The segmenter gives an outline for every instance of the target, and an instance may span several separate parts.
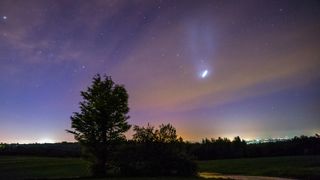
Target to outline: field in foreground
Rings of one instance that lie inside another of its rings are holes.
[[[240,174],[245,175],[268,176],[288,177],[308,179],[310,178],[315,179],[320,179],[320,156],[300,156],[298,157],[282,157],[262,158],[240,159],[205,161],[198,162],[199,168],[199,172],[210,172],[226,174]],[[86,163],[82,160],[75,158],[61,158],[39,157],[29,157],[9,156],[1,157],[0,155],[0,175],[1,179],[13,179],[11,180],[29,178],[58,178],[84,177],[88,176],[86,168]],[[124,180],[129,179],[155,180],[170,179],[168,180],[185,179],[185,178],[168,178],[166,177],[162,178],[156,177],[158,178],[107,178],[113,180],[120,179]],[[192,180],[199,180],[200,178],[186,178]]]
[[[198,162],[199,170],[202,172],[215,172],[225,174],[236,174],[258,176],[265,176],[282,177],[304,179],[320,179],[320,156],[299,156],[293,157],[278,157],[258,158],[238,159],[220,160],[206,161],[202,161]]]
[[[67,179],[81,177],[81,180],[88,180],[92,178],[84,178],[89,175],[87,172],[87,167],[85,161],[78,158],[62,158],[42,157],[38,157],[4,156],[0,156],[0,179],[8,179],[12,180],[29,179]],[[193,180],[198,180],[203,178],[176,178],[160,177],[155,178],[106,178],[109,180],[128,180],[126,179],[135,180],[167,180],[180,180],[184,179]],[[96,180],[101,180],[99,179],[93,179]]]

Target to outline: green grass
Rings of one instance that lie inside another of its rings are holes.
[[[87,167],[86,162],[78,158],[63,158],[41,157],[32,157],[10,156],[0,156],[0,179],[16,180],[25,179],[62,179],[67,180],[79,178],[79,180],[88,180],[93,178],[85,178],[89,176],[87,171]],[[193,180],[197,180],[202,179],[197,177],[191,178],[159,177],[152,178],[103,178],[110,180],[153,180],[180,180],[184,179]],[[101,179],[94,179],[97,180],[103,180]]]
[[[320,156],[302,156],[298,157],[282,157],[262,158],[240,159],[205,161],[198,162],[199,168],[199,172],[212,172],[226,174],[249,175],[267,176],[300,178],[307,179],[320,179]],[[40,157],[0,156],[0,179],[10,179],[10,180],[43,178],[54,179],[61,179],[83,177],[88,177],[86,162],[78,158],[62,158]],[[195,178],[156,177],[154,178],[106,178],[112,180],[166,180],[164,179],[173,180],[180,180],[184,179],[193,180],[199,180],[200,178],[193,177]],[[81,180],[88,180],[91,178],[81,178]]]
[[[85,163],[83,160],[74,158],[61,158],[39,157],[31,157],[9,156],[4,157],[0,156],[0,176],[4,179],[12,179],[35,178],[44,178],[48,177],[52,178],[73,177],[84,176],[88,176]]]
[[[198,162],[199,170],[201,172],[213,172],[225,174],[238,174],[245,175],[264,176],[287,177],[309,179],[320,179],[320,156],[298,156],[296,157],[278,157],[258,158],[238,159],[220,160],[206,161],[202,161]]]

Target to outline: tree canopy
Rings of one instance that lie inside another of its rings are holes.
[[[81,144],[92,163],[91,170],[94,176],[104,176],[106,172],[106,164],[112,151],[112,145],[125,139],[124,133],[130,129],[130,125],[126,122],[130,117],[126,114],[129,112],[128,101],[128,95],[126,89],[121,85],[115,84],[110,77],[105,75],[102,77],[98,74],[93,78],[92,85],[86,89],[88,90],[80,92],[83,99],[80,103],[80,112],[74,112],[71,118],[73,130],[66,130],[71,133],[72,133],[77,141]]]
[[[149,142],[171,143],[179,141],[178,140],[176,130],[171,124],[161,124],[159,127],[159,129],[156,129],[148,124],[146,127],[144,127],[134,126],[133,131],[134,129],[133,139],[134,141],[146,143]]]

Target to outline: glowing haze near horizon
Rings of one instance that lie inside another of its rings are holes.
[[[320,132],[320,1],[262,1],[258,0],[250,1],[106,1],[0,1],[0,142],[44,142],[73,141],[73,136],[64,131],[70,127],[70,117],[74,111],[78,111],[78,104],[81,99],[80,92],[90,85],[92,77],[97,73],[110,75],[116,83],[124,84],[129,93],[130,119],[128,123],[138,125],[170,123],[177,127],[178,134],[187,140],[197,141],[203,138],[239,136],[246,139],[261,138],[291,137],[297,135],[313,135]]]

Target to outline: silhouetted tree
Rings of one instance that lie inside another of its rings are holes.
[[[135,132],[135,134],[133,134],[133,140],[140,143],[146,143],[155,142],[157,138],[156,135],[155,130],[154,132],[154,127],[149,125],[149,122],[148,125],[145,127],[134,126],[133,129]]]
[[[196,174],[196,165],[189,157],[181,146],[183,142],[182,138],[177,138],[176,130],[171,124],[163,125],[163,124],[159,126],[159,129],[156,129],[148,124],[146,127],[134,126],[134,130],[133,141],[134,144],[129,145],[124,149],[119,157],[120,158],[119,163],[120,171],[124,174],[132,176],[132,175],[153,176],[188,176]]]
[[[77,141],[81,144],[84,149],[84,151],[91,163],[90,169],[93,176],[106,176],[106,164],[109,160],[107,158],[111,155],[113,144],[117,143],[126,138],[123,133],[130,129],[130,125],[127,122],[129,109],[128,106],[128,94],[123,86],[115,84],[110,77],[105,75],[102,78],[98,73],[93,79],[92,85],[80,93],[84,100],[80,104],[80,112],[75,112],[71,118],[73,130],[66,130],[71,133],[72,133]]]
[[[159,142],[168,143],[176,142],[178,141],[177,137],[176,130],[171,124],[167,124],[167,125],[162,124],[161,126],[160,124],[159,130],[155,130],[157,131],[155,132],[157,136]]]
[[[135,134],[133,134],[133,140],[137,142],[144,142],[142,143],[151,142],[168,143],[179,142],[177,141],[182,141],[182,139],[180,136],[179,140],[176,133],[176,129],[170,124],[165,124],[167,125],[161,124],[159,127],[159,129],[156,129],[148,124],[146,127],[144,127],[134,126],[133,130],[135,131]]]

